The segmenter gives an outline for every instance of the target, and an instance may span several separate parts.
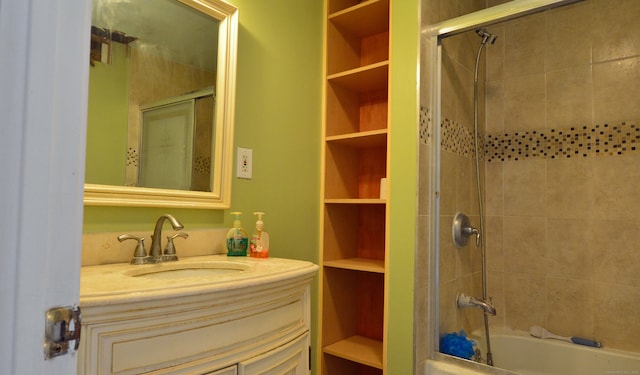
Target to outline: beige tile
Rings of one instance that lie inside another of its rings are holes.
[[[637,16],[640,12],[640,2],[633,0],[593,0],[594,15],[592,40],[593,42],[593,61],[597,62],[627,57],[640,54],[640,23]]]
[[[574,159],[555,160],[547,162],[546,193],[546,213],[549,218],[580,219],[592,218],[594,207],[594,183],[593,158],[580,158]]]
[[[487,269],[493,271],[504,271],[503,234],[503,218],[500,216],[487,216],[485,222],[486,229],[485,240]]]
[[[442,120],[448,119],[453,121],[457,118],[456,111],[456,101],[457,103],[455,87],[456,88],[455,82],[458,80],[455,69],[455,63],[451,56],[452,52],[452,45],[449,40],[445,39],[442,44],[441,84],[441,116]]]
[[[640,270],[640,252],[635,245],[638,237],[638,227],[640,227],[640,222],[636,221],[618,220],[598,220],[594,222],[593,231],[593,258],[595,263],[594,276],[594,281],[605,283],[612,283],[629,286],[640,287],[640,278],[638,277]]]
[[[459,291],[457,279],[444,283],[440,284],[439,309],[440,320],[439,323],[439,332],[442,333],[456,332],[460,329],[458,325],[458,309],[456,305],[456,297]]]
[[[547,303],[546,282],[544,277],[527,274],[515,273],[506,272],[504,276],[505,308],[505,325],[514,329],[526,331],[533,325],[546,325],[546,320]]]
[[[457,169],[456,174],[456,212],[462,212],[468,215],[477,214],[478,210],[477,206],[473,205],[472,194],[476,194],[475,174],[475,170],[473,166],[473,159],[460,156],[458,155],[456,165]]]
[[[464,251],[455,247],[452,236],[451,224],[453,220],[453,216],[441,216],[440,235],[440,252],[439,267],[440,283],[446,283],[455,280],[457,276],[457,272],[459,252]]]
[[[473,130],[474,125],[473,121],[474,105],[474,75],[473,71],[458,63],[455,66],[455,70],[456,78],[453,82],[456,95],[456,121],[460,124],[468,128]]]
[[[422,0],[421,12],[421,16],[422,24],[425,25],[437,23],[441,21],[440,16],[440,0]]]
[[[593,224],[591,220],[572,219],[568,220],[564,219],[547,219],[547,234],[548,238],[546,262],[548,276],[570,278],[592,281],[595,267],[595,260],[592,254],[592,248],[594,236],[592,228]]]
[[[486,62],[486,66],[487,82],[499,81],[504,79],[505,44],[505,26],[503,24],[487,27],[487,31],[497,36],[493,44],[489,44],[485,46]]]
[[[551,278],[547,280],[548,290],[547,323],[546,327],[552,332],[559,335],[568,337],[575,336],[587,338],[594,338],[594,305],[595,299],[590,283],[586,281],[561,278]]]
[[[456,17],[460,15],[459,12],[458,1],[439,1],[440,5],[440,17],[439,17],[441,21]]]
[[[415,255],[415,288],[428,288],[430,277],[430,230],[430,217],[426,215],[418,215],[418,228],[417,249]],[[418,295],[416,291],[416,299]]]
[[[504,212],[505,216],[543,216],[545,213],[545,198],[546,160],[525,160],[514,162],[504,162],[503,178],[504,184]]]
[[[480,45],[481,39],[476,33],[474,29],[460,34],[450,37],[454,42],[456,44],[455,57],[456,62],[462,66],[468,71],[473,72],[475,67],[476,57],[477,51]]]
[[[133,255],[136,245],[136,241],[129,241],[119,242],[116,237],[123,233],[119,232],[113,233],[106,232],[104,233],[87,233],[83,234],[82,256],[82,266],[118,263],[128,263]],[[186,231],[189,235],[188,239],[176,243],[176,249],[178,257],[185,257],[218,254],[226,254],[225,240],[227,229],[203,229],[199,230]],[[145,238],[145,244],[147,251],[151,248],[151,232],[129,232],[128,234]]]
[[[431,187],[431,168],[430,164],[431,158],[431,146],[420,143],[419,146],[419,162],[418,175],[419,182],[418,207],[418,214],[422,214],[425,215],[430,213],[431,202],[433,195]]]
[[[485,211],[486,215],[490,215],[499,216],[503,215],[504,204],[503,206],[504,199],[503,180],[503,169],[504,163],[500,162],[494,162],[492,163],[485,163],[485,171],[486,175],[485,180]]]
[[[547,113],[546,126],[547,129],[560,129],[583,125],[591,125],[593,122],[593,113],[592,109],[593,101],[593,89],[591,69],[590,64],[576,67],[548,72],[546,78],[546,109]]]
[[[505,78],[516,77],[527,75],[543,73],[545,66],[545,50],[546,46],[545,37],[545,19],[544,14],[536,14],[506,23],[505,28]],[[533,32],[537,30],[541,32]]]
[[[546,222],[544,218],[536,217],[505,217],[504,222],[503,247],[505,272],[518,272],[543,276],[546,274],[546,256],[547,252],[546,247]]]
[[[504,101],[504,82],[500,80],[488,82],[486,86],[485,96],[486,104],[485,112],[486,116],[486,122],[485,129],[486,133],[503,133],[505,124]]]
[[[468,14],[485,8],[485,0],[458,0],[461,15]]]
[[[487,294],[491,299],[496,309],[496,316],[489,316],[490,325],[496,327],[503,327],[505,324],[505,306],[504,283],[504,272],[492,271],[487,276]]]
[[[591,63],[591,44],[593,28],[591,2],[588,1],[558,8],[548,11],[546,19],[546,39],[547,43],[546,48],[546,70],[549,71],[571,67],[587,65]]]
[[[456,253],[456,278],[459,279],[472,274],[474,269],[474,260],[473,253],[479,251],[479,249],[475,247],[475,244],[473,238],[470,238],[468,245],[462,248],[457,249]]]
[[[640,106],[637,105],[638,98],[640,98],[640,86],[636,83],[640,81],[640,56],[593,65],[594,115],[594,120],[597,124],[610,123],[621,121],[627,121],[640,119]]]
[[[441,214],[452,216],[457,212],[456,199],[457,169],[457,165],[456,165],[458,158],[452,152],[442,151],[441,154],[440,183],[441,192],[440,199],[440,206]]]
[[[457,320],[460,327],[468,333],[472,332],[478,329],[482,326],[484,320],[482,311],[478,308],[458,308]],[[477,298],[481,298],[481,287],[479,281],[479,275],[468,275],[460,280],[459,291],[469,296],[473,296]]]
[[[544,73],[537,73],[528,75],[512,76],[505,78],[504,87],[504,123],[505,131],[509,132],[529,130],[538,130],[544,128],[546,121],[545,113],[546,111],[546,92],[545,77]]]
[[[630,154],[622,157],[601,157],[593,158],[594,192],[594,217],[599,219],[616,220],[627,220],[636,221],[640,220],[640,201],[638,198],[638,186],[640,186],[640,168],[637,167],[640,162],[640,155]]]
[[[629,351],[640,352],[640,319],[638,319],[638,305],[637,301],[640,301],[640,288],[632,287],[619,286],[608,284],[597,284],[595,287],[595,339],[601,341],[604,347]]]

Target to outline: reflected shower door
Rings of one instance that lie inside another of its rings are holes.
[[[141,161],[139,179],[139,186],[158,188],[188,190],[191,184],[193,149],[194,115],[194,100],[181,102],[147,110],[143,112],[143,118],[141,146]]]

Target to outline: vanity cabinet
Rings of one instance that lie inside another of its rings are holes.
[[[237,366],[232,366],[230,367],[212,372],[209,372],[203,375],[236,375],[238,374],[237,370]]]
[[[95,293],[89,297],[82,295],[83,285],[81,281],[82,333],[79,354],[78,374],[94,375],[103,374],[179,374],[200,375],[205,374],[228,375],[308,375],[310,371],[309,361],[310,339],[310,283],[318,267],[307,262],[291,261],[285,265],[296,262],[308,265],[301,269],[284,270],[281,266],[273,267],[273,273],[262,276],[256,271],[244,280],[240,279],[217,283],[205,283],[184,287],[172,287],[165,291],[155,280],[149,280],[149,290],[123,293]],[[256,267],[267,266],[274,258],[259,263]],[[110,271],[102,273],[108,277],[121,271]]]
[[[389,202],[386,198],[388,147],[390,128],[388,119],[389,35],[389,0],[325,0],[325,112],[323,128],[323,187],[321,233],[321,281],[320,363],[322,375],[358,374],[385,374],[386,332],[387,270]]]

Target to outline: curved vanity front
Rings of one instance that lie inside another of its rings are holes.
[[[273,258],[263,259],[243,258],[229,258],[225,254],[187,258],[171,263],[137,266],[121,264],[82,267],[81,275],[82,338],[79,354],[78,374],[138,374],[142,373],[163,374],[309,374],[310,282],[319,268],[310,262]]]

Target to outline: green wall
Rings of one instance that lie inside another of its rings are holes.
[[[320,164],[322,85],[322,54],[323,2],[316,0],[228,0],[239,8],[239,35],[235,146],[253,149],[253,180],[233,179],[232,210],[203,210],[109,207],[85,207],[84,232],[91,232],[151,230],[156,218],[166,212],[172,213],[185,224],[185,230],[204,228],[228,228],[233,223],[228,211],[236,210],[245,212],[243,224],[250,232],[255,221],[250,212],[265,211],[265,228],[270,234],[272,256],[309,260],[317,263],[319,255]],[[418,116],[417,73],[419,45],[419,0],[392,1],[391,80],[391,119],[393,126],[390,149],[391,158],[390,195],[391,208],[389,274],[389,323],[388,374],[410,374],[413,370],[413,274],[415,242]],[[312,289],[313,366],[315,371],[317,336],[317,284]]]
[[[416,244],[417,196],[417,175],[419,107],[418,84],[420,13],[420,0],[391,1],[391,19],[390,62],[391,66],[390,79],[390,115],[392,127],[390,142],[390,205],[389,272],[388,311],[389,317],[387,374],[413,374],[414,268],[414,256]]]
[[[319,254],[320,165],[322,85],[322,31],[323,2],[315,0],[227,0],[239,8],[239,26],[235,140],[234,155],[236,147],[253,148],[253,179],[247,180],[235,179],[235,162],[231,210],[206,210],[86,206],[84,212],[84,232],[151,231],[158,216],[169,211],[185,225],[185,231],[204,228],[227,228],[232,226],[230,211],[243,211],[243,225],[250,233],[256,223],[252,211],[264,211],[265,230],[270,233],[270,255],[318,262]],[[317,316],[317,285],[312,286],[312,345],[316,348]],[[317,363],[314,350],[313,365]]]
[[[125,181],[125,169],[127,144],[126,138],[121,135],[127,133],[128,111],[128,73],[125,46],[119,43],[112,43],[113,52],[111,64],[96,63],[94,66],[90,67],[88,101],[88,114],[87,123],[93,126],[87,126],[87,145],[85,181],[97,184],[123,185]]]
[[[183,221],[186,230],[204,228],[224,228],[232,226],[232,219],[228,212],[236,210],[243,211],[243,224],[250,231],[254,225],[253,211],[264,211],[266,229],[271,235],[271,251],[274,256],[314,260],[318,258],[319,177],[321,122],[322,3],[317,1],[281,0],[265,2],[248,0],[231,0],[239,9],[238,69],[236,111],[235,146],[253,149],[253,180],[235,179],[235,163],[232,191],[232,208],[226,211],[206,210],[86,206],[84,213],[84,232],[151,230],[156,219],[161,213],[170,212]],[[96,143],[89,140],[89,147]]]

